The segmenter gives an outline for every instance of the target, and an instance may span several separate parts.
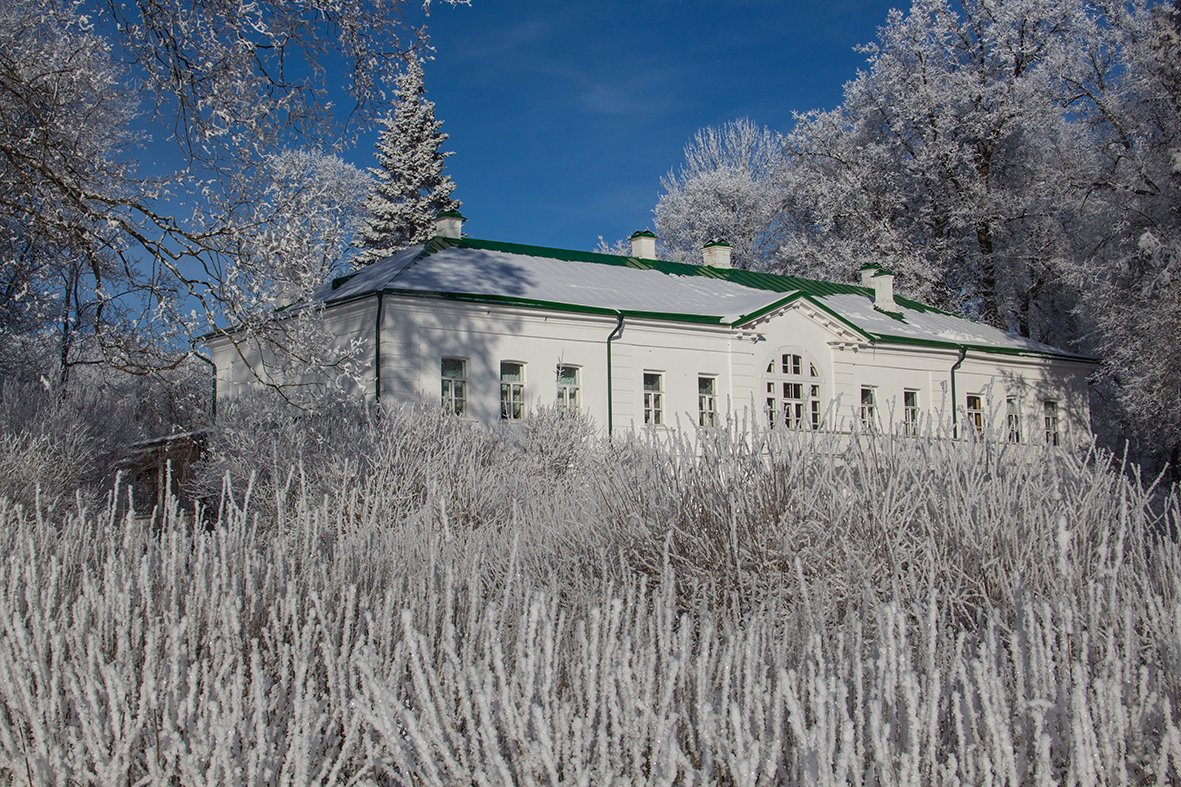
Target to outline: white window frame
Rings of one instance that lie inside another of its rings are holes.
[[[822,426],[821,396],[822,380],[816,365],[808,356],[798,349],[787,347],[779,349],[771,358],[764,372],[765,410],[768,423],[774,428],[778,427],[820,430]]]
[[[569,364],[558,364],[556,369],[557,405],[560,410],[571,412],[577,411],[581,405],[581,367]],[[573,382],[563,382],[563,371],[572,371]]]
[[[965,395],[965,412],[966,416],[965,420],[972,426],[977,437],[983,436],[984,432],[984,398],[982,393],[971,393]],[[973,400],[975,400],[975,406],[973,406]]]
[[[921,415],[920,394],[919,389],[904,389],[903,394],[903,435],[913,437],[918,436],[919,432]]]
[[[1046,399],[1043,403],[1043,421],[1045,441],[1048,446],[1057,446],[1061,444],[1061,408],[1058,400]]]
[[[1023,428],[1020,397],[1015,396],[1008,396],[1006,399],[1006,438],[1009,443],[1021,443],[1023,436]]]
[[[661,427],[665,425],[664,412],[664,372],[649,370],[643,370],[642,375],[643,409],[644,426],[652,426]],[[649,377],[655,381],[655,387],[649,388]]]
[[[718,426],[717,391],[718,379],[716,375],[700,374],[698,378],[698,397],[699,427],[714,427]],[[708,391],[703,390],[703,384],[708,384]]]
[[[467,416],[468,362],[466,358],[454,356],[444,356],[440,362],[441,396],[441,405],[445,411],[456,416],[462,417]],[[449,361],[459,363],[459,376],[449,376],[446,367]]]
[[[525,406],[526,364],[518,361],[500,361],[500,420],[515,421],[524,419],[526,413]],[[516,366],[519,370],[519,381],[506,381],[505,376],[506,366]]]
[[[860,389],[860,394],[859,415],[862,428],[866,430],[876,430],[878,425],[877,420],[877,395],[876,386],[870,385],[862,385]]]

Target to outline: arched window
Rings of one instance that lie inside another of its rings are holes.
[[[765,408],[770,425],[790,428],[819,429],[822,425],[821,392],[822,383],[816,365],[799,352],[788,350],[772,357],[767,365],[765,375]]]

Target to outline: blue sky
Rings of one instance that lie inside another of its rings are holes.
[[[581,249],[594,248],[599,235],[613,241],[651,224],[661,176],[679,163],[683,146],[696,129],[744,116],[783,132],[790,127],[792,111],[838,105],[842,86],[865,61],[853,48],[872,39],[894,3],[865,0],[839,0],[825,4],[755,0],[668,0],[553,3],[539,0],[472,0],[472,6],[455,8],[435,2],[427,22],[437,58],[426,66],[426,86],[449,135],[449,166],[468,221],[465,232],[476,237]],[[364,134],[347,157],[359,166],[371,166],[375,133]]]

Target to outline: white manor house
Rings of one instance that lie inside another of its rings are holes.
[[[435,400],[457,416],[488,423],[520,420],[544,406],[579,408],[611,433],[635,429],[687,429],[721,424],[727,419],[793,428],[847,430],[864,427],[914,435],[929,427],[960,435],[991,434],[1014,442],[1072,444],[1090,441],[1087,375],[1096,361],[956,316],[893,294],[893,275],[879,266],[864,265],[858,285],[731,269],[728,246],[719,240],[705,245],[703,265],[656,260],[655,236],[646,230],[633,234],[630,257],[462,238],[462,215],[441,214],[435,238],[325,285],[319,292],[329,333],[360,348],[362,395],[386,402]],[[206,338],[216,364],[219,398],[269,379],[265,351],[227,330]]]

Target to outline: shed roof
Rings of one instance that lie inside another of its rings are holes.
[[[903,297],[896,298],[897,312],[885,313],[873,308],[873,290],[862,286],[750,271],[466,238],[457,239],[437,237],[422,245],[408,248],[348,276],[335,279],[316,294],[329,305],[379,292],[518,305],[531,307],[739,327],[797,299],[807,299],[873,343],[915,344],[1021,355],[1029,354],[1083,360],[1091,359],[977,323]]]

